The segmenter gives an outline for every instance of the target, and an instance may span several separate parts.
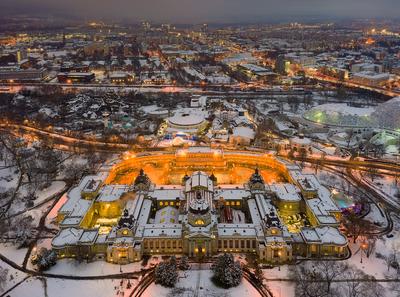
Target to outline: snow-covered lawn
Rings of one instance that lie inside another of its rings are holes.
[[[196,296],[201,297],[211,297],[215,296],[222,297],[228,296],[233,297],[259,296],[259,294],[253,286],[244,279],[242,281],[240,285],[236,287],[228,289],[217,287],[211,280],[213,274],[211,270],[188,270],[190,271],[180,272],[180,277],[175,287],[183,289],[181,293],[176,293],[172,295],[173,289],[162,287],[161,285],[151,284],[142,296],[149,297],[163,297],[167,296],[186,297]]]
[[[395,179],[394,177],[387,175],[380,175],[374,176],[373,180],[373,182],[371,178],[372,177],[367,174],[363,174],[362,176],[365,181],[369,183],[367,184],[373,185],[375,189],[389,197],[396,203],[400,203],[400,197],[396,197],[397,193],[398,194],[400,195],[400,181],[398,181],[396,185]]]
[[[132,289],[128,290],[126,289],[126,285],[127,281],[125,279],[123,285],[125,289],[125,294],[117,295],[118,291],[121,287],[120,284],[120,280],[90,280],[92,281],[84,280],[69,280],[51,279],[47,278],[47,289],[48,297],[69,297],[74,296],[97,297],[129,296],[129,294]]]
[[[294,288],[295,290],[295,285],[293,282],[281,281],[275,281],[272,279],[282,279],[289,278],[289,271],[292,267],[289,265],[284,265],[279,268],[275,267],[271,269],[263,269],[263,273],[266,279],[266,283],[269,288],[272,292],[274,297],[294,297],[295,295]],[[271,281],[267,280],[271,278]]]
[[[376,205],[371,203],[370,206],[370,211],[364,218],[369,221],[375,224],[375,225],[379,225],[380,227],[384,228],[387,226],[388,222],[387,217],[386,219],[385,213],[381,213]]]
[[[0,164],[0,192],[5,192],[10,189],[12,188],[16,188],[17,187],[18,179],[19,175],[17,171],[17,167],[9,167],[3,168],[4,164],[2,161]]]
[[[42,190],[36,192],[37,199],[34,201],[35,205],[41,202],[58,193],[62,191],[66,185],[64,181],[53,181],[51,185],[49,187]]]
[[[12,297],[23,297],[27,296],[32,297],[43,297],[45,296],[44,292],[43,283],[40,279],[36,278],[29,278],[6,295]]]
[[[5,263],[1,262],[0,263],[0,268],[7,269],[8,271],[7,280],[4,286],[3,287],[4,291],[11,289],[11,288],[19,282],[23,280],[27,275],[24,273],[20,271],[13,268]]]
[[[21,265],[23,262],[27,250],[26,248],[18,249],[16,248],[18,247],[11,243],[0,243],[0,252],[1,254],[17,264]]]
[[[56,265],[51,268],[48,272],[54,274],[66,275],[85,276],[93,276],[106,275],[119,274],[121,269],[123,273],[140,271],[142,267],[140,262],[131,263],[126,265],[122,265],[122,266],[105,262],[101,260],[89,263],[84,262],[80,263],[74,259],[59,259]]]

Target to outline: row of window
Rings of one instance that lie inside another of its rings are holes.
[[[241,204],[241,202],[239,201],[225,201],[224,205],[225,204],[227,206],[240,206]]]
[[[160,249],[169,248],[167,249],[174,248],[172,249],[178,248],[182,249],[182,240],[145,240],[144,243],[144,248],[145,250],[150,249]]]
[[[160,201],[159,204],[159,206],[180,206],[180,202],[170,201]]]
[[[224,248],[225,249],[227,248],[232,249],[234,248],[239,249],[239,248],[243,249],[247,248],[248,249],[255,249],[256,247],[256,240],[252,240],[248,239],[249,240],[241,239],[234,239],[236,240],[230,239],[232,240],[218,240],[218,248],[220,249]]]

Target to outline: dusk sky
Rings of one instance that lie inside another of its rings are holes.
[[[345,17],[368,17],[387,18],[399,17],[400,5],[400,0],[264,0],[149,0],[143,1],[133,0],[11,0],[0,0],[0,13],[53,15],[58,14],[89,18],[97,17],[138,21],[143,20],[177,22],[243,22],[277,20],[282,19],[289,20],[304,17],[322,17],[326,18]]]

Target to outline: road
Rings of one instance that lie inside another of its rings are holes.
[[[353,88],[357,88],[366,90],[374,92],[385,95],[391,97],[395,97],[400,96],[400,92],[385,89],[380,87],[376,87],[364,85],[350,81],[340,80],[332,77],[326,76],[319,74],[314,74],[307,71],[306,72],[306,76],[313,79],[323,82],[328,82],[330,83],[343,85],[347,87]]]

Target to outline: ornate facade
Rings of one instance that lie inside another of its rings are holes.
[[[276,160],[277,166],[286,168],[288,181],[284,183],[266,184],[256,165],[254,172],[245,185],[219,184],[215,174],[199,170],[183,175],[181,184],[154,185],[142,169],[132,185],[103,185],[104,176],[89,176],[84,178],[79,185],[68,193],[68,201],[60,210],[59,215],[60,231],[51,244],[60,257],[81,257],[89,259],[104,259],[109,262],[122,264],[140,260],[143,255],[168,254],[184,254],[195,258],[209,257],[222,252],[245,253],[255,253],[260,260],[274,264],[289,262],[297,258],[325,257],[340,258],[347,256],[347,238],[338,231],[340,211],[331,198],[329,191],[320,184],[314,175],[305,174],[295,165]],[[203,162],[205,170],[210,169],[213,159],[217,167],[224,166],[223,152],[201,149],[198,153],[194,152],[189,157],[180,151],[172,161],[177,168],[189,158],[195,169],[200,169]],[[244,153],[240,153],[235,158],[251,158]],[[260,154],[258,158],[266,158]]]

